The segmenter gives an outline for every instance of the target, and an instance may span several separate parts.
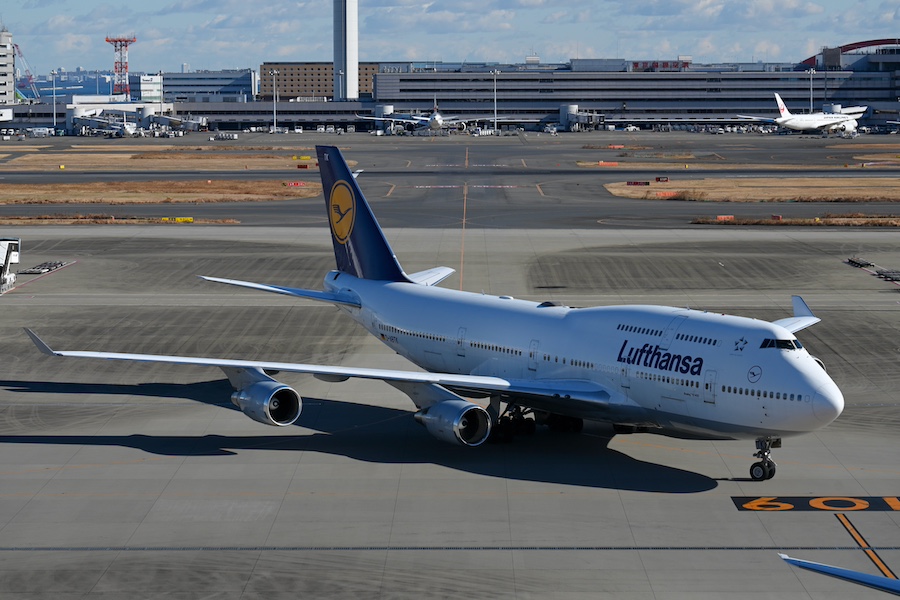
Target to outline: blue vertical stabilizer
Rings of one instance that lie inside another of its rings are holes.
[[[316,148],[336,261],[339,271],[364,279],[390,281],[409,281],[399,264],[368,204],[339,149],[332,146],[317,146]]]

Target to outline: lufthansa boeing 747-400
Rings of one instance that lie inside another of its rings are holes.
[[[754,481],[773,477],[777,468],[770,455],[784,437],[814,431],[832,422],[843,411],[844,397],[819,360],[809,354],[793,334],[819,321],[800,297],[793,296],[793,316],[773,322],[675,307],[638,305],[577,308],[437,287],[454,270],[443,266],[409,275],[402,269],[338,147],[319,146],[317,150],[337,269],[326,273],[322,291],[288,287],[289,283],[265,284],[210,277],[206,280],[334,304],[371,334],[424,371],[105,352],[53,350],[31,330],[26,330],[39,349],[47,355],[221,367],[233,387],[232,402],[251,418],[266,425],[287,426],[297,422],[303,404],[298,392],[268,375],[278,371],[306,373],[332,383],[357,378],[381,380],[407,394],[418,409],[414,418],[438,439],[461,446],[479,446],[491,436],[508,439],[513,432],[533,430],[537,422],[561,430],[579,431],[585,419],[609,423],[617,433],[649,432],[683,438],[756,440],[756,461],[749,470]]]

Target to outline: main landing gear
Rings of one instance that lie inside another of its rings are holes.
[[[761,460],[753,464],[750,469],[750,475],[753,480],[758,481],[767,480],[775,477],[777,464],[770,457],[772,448],[781,448],[781,438],[757,438],[756,443],[757,452],[753,455]]]
[[[512,441],[513,437],[517,435],[534,435],[536,428],[536,423],[534,419],[526,418],[526,410],[519,406],[515,405],[509,405],[506,411],[496,419],[490,433],[489,441],[506,443]]]

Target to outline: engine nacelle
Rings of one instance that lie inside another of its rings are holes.
[[[855,119],[851,119],[840,124],[836,129],[839,131],[846,133],[851,134],[856,132],[858,128],[858,123]]]
[[[298,393],[291,388],[277,381],[271,380],[261,380],[253,383],[233,393],[231,397],[232,403],[251,419],[264,424],[276,426],[287,426],[293,424],[299,418],[302,408],[302,400]]]
[[[488,439],[491,428],[491,418],[487,411],[480,406],[463,400],[447,400],[433,405],[415,414],[416,421],[425,426],[429,433],[440,440],[454,444],[472,447],[479,446]]]

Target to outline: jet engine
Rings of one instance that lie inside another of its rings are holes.
[[[491,428],[491,418],[487,411],[480,406],[463,400],[447,400],[433,405],[415,414],[416,421],[425,426],[429,433],[440,440],[454,444],[472,447],[479,446],[488,439]]]
[[[851,119],[842,123],[836,127],[837,130],[846,133],[851,134],[856,132],[858,127],[858,123],[855,119]]]
[[[302,408],[302,400],[298,393],[291,388],[275,380],[267,379],[255,382],[234,392],[231,397],[232,403],[243,411],[245,415],[258,422],[269,425],[278,426],[287,426],[293,424],[299,418]]]

